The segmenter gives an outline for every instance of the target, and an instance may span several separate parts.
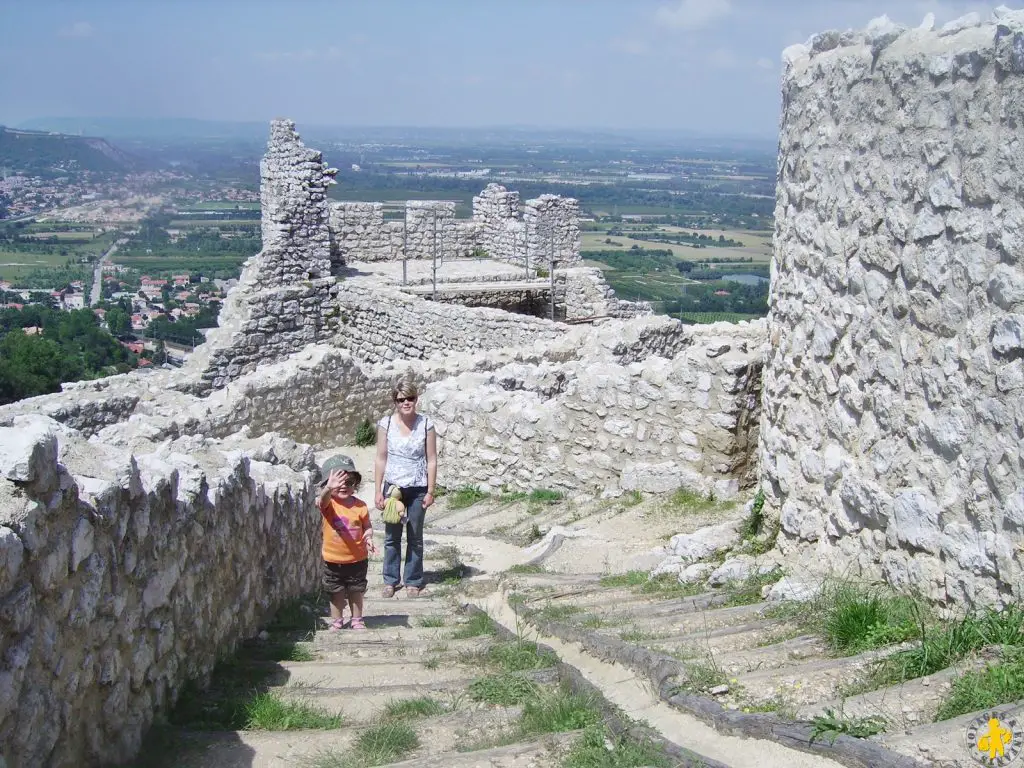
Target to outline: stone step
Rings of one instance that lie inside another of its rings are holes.
[[[367,631],[359,631],[347,629],[336,631],[320,629],[314,634],[312,645],[314,651],[321,649],[330,650],[349,645],[366,646],[399,647],[407,645],[439,643],[449,640],[459,624],[452,623],[439,627],[425,627],[416,625],[417,618],[414,618],[414,626],[398,626],[390,625],[373,628],[369,621]]]
[[[927,761],[927,765],[949,768],[966,768],[983,764],[981,760],[982,752],[968,749],[966,736],[969,728],[974,721],[993,710],[985,709],[940,722],[923,724],[904,730],[895,730],[871,738],[886,747],[900,753],[919,760]],[[994,708],[1001,713],[1009,713],[1016,718],[1019,724],[1024,716],[1024,699]]]
[[[640,612],[616,611],[606,613],[609,619],[621,618],[620,624],[627,622],[639,629],[666,635],[692,634],[711,631],[728,627],[745,624],[761,618],[765,607],[763,603],[758,604],[708,610],[679,612],[664,612],[659,610],[657,614],[652,616],[641,615]],[[616,628],[596,630],[601,633],[618,635],[621,630]]]
[[[449,639],[433,639],[421,642],[375,643],[361,643],[357,641],[333,644],[328,640],[315,646],[316,661],[335,663],[360,663],[364,660],[391,659],[405,659],[411,661],[421,661],[431,658],[443,659],[445,663],[454,658],[479,653],[486,649],[492,638],[488,637],[461,640]],[[343,632],[331,634],[368,634]]]
[[[453,676],[427,684],[398,684],[368,689],[358,684],[340,688],[289,686],[273,688],[274,693],[287,700],[307,703],[332,713],[341,713],[348,723],[365,723],[373,721],[379,717],[389,702],[429,696],[447,705],[454,705],[464,700],[466,688],[478,675],[457,677]]]
[[[355,726],[329,730],[306,730],[277,732],[243,731],[224,733],[191,733],[186,736],[187,748],[174,764],[185,768],[276,768],[282,765],[308,765],[319,759],[336,755],[340,758],[351,757],[359,735],[370,726]],[[479,740],[489,733],[512,727],[519,714],[519,709],[485,709],[479,708],[431,718],[408,720],[406,724],[414,728],[421,745],[409,756],[414,760],[428,759],[437,764],[449,764],[447,755],[465,743]]]
[[[716,665],[731,677],[739,674],[761,670],[779,669],[810,660],[825,658],[828,650],[823,640],[815,636],[803,636],[771,645],[750,648],[740,651],[717,652],[710,646],[689,646],[691,658],[706,658],[711,655]],[[680,656],[687,651],[677,648],[675,655]]]
[[[435,757],[420,757],[398,763],[389,764],[390,768],[560,768],[573,743],[581,736],[580,731],[547,735],[531,741],[526,741],[506,746],[464,753],[446,754],[442,761]]]
[[[359,664],[343,664],[327,662],[278,662],[268,665],[267,684],[272,686],[337,688],[358,687],[368,688],[391,685],[434,685],[452,677],[471,678],[481,673],[479,667],[456,664],[450,664],[432,669],[420,662],[368,659]]]
[[[951,688],[953,680],[965,671],[982,668],[985,663],[982,659],[972,662],[958,664],[930,675],[854,696],[832,699],[801,707],[797,711],[798,718],[810,720],[830,709],[850,718],[883,717],[891,730],[903,730],[933,721],[942,701]]]
[[[504,578],[515,581],[517,588],[521,590],[545,588],[549,587],[561,591],[572,588],[602,589],[600,585],[601,575],[597,574],[564,574],[549,572],[542,572],[538,573],[507,573]]]
[[[784,638],[785,633],[791,630],[791,626],[780,620],[765,619],[759,621],[727,626],[707,631],[701,630],[693,633],[664,635],[645,640],[638,640],[633,643],[653,648],[666,649],[672,652],[687,648],[700,648],[722,656],[735,652],[739,652],[774,642],[774,638]],[[643,627],[631,625],[627,630],[620,629],[620,633],[638,630],[642,631]]]
[[[736,684],[742,688],[744,700],[755,703],[762,703],[778,697],[795,706],[805,705],[836,697],[841,687],[856,682],[872,663],[894,653],[904,645],[874,650],[848,657],[829,659],[818,659],[775,669],[768,669],[742,673],[735,676]]]

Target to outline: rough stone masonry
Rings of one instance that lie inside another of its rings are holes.
[[[780,547],[791,563],[826,564],[846,573],[879,576],[900,589],[918,591],[937,603],[952,606],[1007,603],[1024,595],[1024,277],[1024,14],[1000,9],[984,24],[976,13],[939,28],[905,29],[881,18],[861,34],[827,32],[786,51],[768,354],[765,367],[760,448],[763,488],[781,515]]]

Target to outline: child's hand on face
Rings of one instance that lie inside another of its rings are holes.
[[[327,488],[333,492],[338,490],[344,486],[347,479],[348,474],[345,470],[336,469],[331,471],[327,481]]]

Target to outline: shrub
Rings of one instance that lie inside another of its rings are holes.
[[[376,440],[376,430],[372,422],[368,419],[364,419],[357,428],[355,435],[355,444],[360,447],[367,447],[375,444]]]

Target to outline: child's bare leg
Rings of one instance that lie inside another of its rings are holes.
[[[353,618],[361,618],[363,614],[363,602],[364,592],[351,592],[348,597],[349,604]]]
[[[343,589],[336,592],[330,593],[330,601],[331,605],[330,610],[332,621],[343,618],[343,611],[346,604],[347,596],[347,591]]]

